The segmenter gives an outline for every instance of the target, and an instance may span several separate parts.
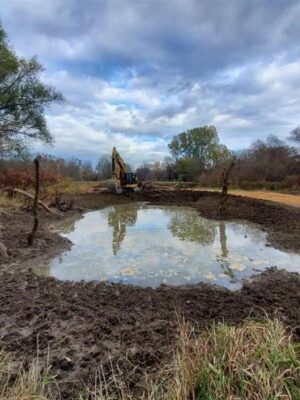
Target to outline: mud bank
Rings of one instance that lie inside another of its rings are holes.
[[[177,287],[161,287],[155,290],[119,285],[84,283],[73,284],[59,282],[52,278],[38,277],[29,272],[22,274],[2,273],[0,292],[0,324],[1,346],[13,353],[17,360],[24,357],[29,361],[36,357],[38,347],[40,360],[46,360],[49,351],[51,370],[57,379],[63,399],[75,399],[77,394],[87,385],[93,384],[97,368],[100,364],[108,377],[111,372],[110,354],[114,364],[119,366],[126,380],[127,373],[133,387],[141,388],[145,371],[153,373],[170,360],[177,330],[177,321],[178,315],[195,324],[200,330],[214,321],[223,321],[236,324],[249,316],[256,317],[275,315],[283,320],[289,329],[294,329],[295,338],[300,339],[299,323],[300,279],[299,274],[292,274],[279,271],[268,271],[258,277],[251,283],[246,284],[240,291],[235,292],[205,284]]]
[[[112,372],[109,354],[125,375],[130,372],[130,380],[136,388],[142,387],[144,371],[154,372],[171,357],[177,330],[177,315],[181,316],[198,326],[200,330],[214,321],[224,321],[230,323],[238,323],[249,316],[260,317],[266,314],[279,316],[293,332],[295,339],[300,340],[300,275],[282,271],[270,270],[245,283],[241,290],[234,292],[215,286],[203,284],[175,287],[162,286],[158,289],[142,288],[114,284],[60,282],[54,279],[35,276],[30,268],[60,252],[70,244],[55,233],[51,232],[51,228],[64,219],[74,217],[74,211],[65,214],[51,215],[41,212],[41,227],[34,248],[27,248],[26,235],[32,223],[30,213],[17,210],[1,213],[1,228],[3,240],[9,251],[9,260],[1,263],[0,271],[0,345],[13,353],[16,359],[24,358],[29,361],[35,357],[38,349],[41,359],[45,360],[50,349],[50,362],[53,374],[57,375],[62,399],[73,399],[84,386],[94,382],[95,371],[100,364],[108,376]],[[300,210],[254,200],[230,196],[224,219],[243,219],[259,224],[268,234],[269,241],[275,246],[296,251],[300,251]],[[184,191],[177,194],[148,192],[127,197],[113,196],[107,193],[85,195],[75,198],[76,203],[86,209],[95,209],[119,202],[142,200],[158,203],[173,203],[196,207],[205,217],[217,218],[218,194],[214,193]]]

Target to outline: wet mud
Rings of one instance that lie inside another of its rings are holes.
[[[0,346],[13,354],[16,359],[25,358],[26,362],[35,358],[38,350],[40,359],[45,362],[49,354],[52,373],[56,375],[62,399],[74,399],[81,389],[94,381],[95,373],[100,364],[108,377],[111,372],[111,357],[125,375],[130,372],[130,383],[138,390],[142,389],[144,371],[155,372],[171,358],[178,327],[178,316],[190,321],[201,330],[215,321],[223,321],[236,324],[249,316],[262,317],[266,313],[270,316],[278,316],[293,333],[295,340],[300,340],[300,277],[297,273],[269,270],[244,283],[242,289],[234,292],[213,285],[203,284],[175,287],[161,286],[155,289],[105,283],[61,282],[56,279],[36,276],[31,269],[72,245],[54,232],[56,225],[67,218],[74,218],[76,211],[51,215],[41,211],[41,225],[35,244],[31,249],[27,247],[26,235],[30,229],[32,221],[30,213],[18,210],[10,211],[1,211],[0,224],[2,239],[9,252],[9,259],[0,261]],[[300,252],[300,209],[244,198],[229,196],[227,208],[222,218],[254,222],[267,232],[269,241],[274,247]],[[150,201],[156,203],[168,203],[195,207],[204,216],[218,219],[218,193],[182,191],[178,193],[147,192],[120,197],[105,193],[83,195],[75,198],[76,204],[85,209],[95,209],[119,202],[138,201]]]

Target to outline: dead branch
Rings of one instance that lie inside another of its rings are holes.
[[[228,193],[228,188],[230,184],[230,175],[237,161],[236,157],[234,157],[231,161],[228,167],[223,170],[222,177],[222,188],[220,204],[219,208],[219,212],[220,214],[224,212]]]
[[[33,206],[33,212],[34,222],[33,227],[31,232],[28,236],[28,245],[31,246],[33,245],[34,237],[39,225],[38,212],[38,206],[39,198],[38,200],[40,184],[39,167],[39,159],[38,157],[34,159],[35,169],[35,192]]]
[[[14,191],[14,192],[22,194],[25,196],[34,200],[34,195],[31,194],[27,192],[20,189],[15,188]],[[40,200],[38,198],[38,204],[50,213],[54,213],[47,205]]]

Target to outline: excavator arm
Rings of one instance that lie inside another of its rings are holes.
[[[126,165],[125,163],[118,152],[117,151],[115,147],[114,147],[112,151],[112,175],[114,179],[122,179],[126,172]]]
[[[112,174],[114,190],[118,193],[122,193],[122,191],[127,190],[136,190],[138,186],[137,179],[135,174],[127,171],[126,163],[125,163],[120,155],[117,151],[115,146],[112,151]],[[111,187],[110,183],[108,187]]]

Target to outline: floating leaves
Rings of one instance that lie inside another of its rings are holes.
[[[136,274],[138,270],[136,269],[138,268],[130,267],[126,267],[128,268],[123,268],[120,272],[121,275],[124,276],[132,276]]]
[[[246,266],[244,264],[238,263],[233,263],[229,265],[229,268],[233,270],[244,271],[242,270],[246,269]]]

